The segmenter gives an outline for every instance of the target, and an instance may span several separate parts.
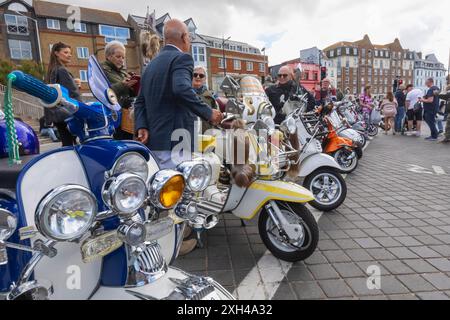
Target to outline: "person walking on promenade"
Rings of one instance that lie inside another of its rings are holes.
[[[394,123],[394,119],[397,114],[398,103],[397,102],[392,92],[388,92],[386,97],[381,103],[381,110],[384,116],[385,128],[385,133],[387,136],[391,128],[393,131],[393,135],[395,135]]]
[[[401,85],[395,94],[395,99],[397,100],[398,106],[397,110],[397,114],[395,118],[395,128],[394,133],[401,133],[403,129],[405,116],[406,116],[406,97],[405,93],[406,87],[403,85]]]
[[[141,143],[146,144],[158,159],[163,169],[177,166],[172,160],[172,149],[182,141],[172,141],[172,134],[180,128],[188,135],[183,135],[183,143],[190,139],[191,153],[195,142],[194,127],[197,116],[204,120],[209,121],[213,124],[219,124],[224,117],[220,111],[212,109],[201,101],[193,89],[192,84],[194,62],[190,54],[191,46],[190,34],[187,27],[183,22],[174,19],[167,22],[164,27],[164,37],[166,45],[145,69],[141,82],[141,88],[140,93],[135,103],[135,128],[138,139]]]
[[[446,102],[445,109],[445,114],[447,115],[447,119],[445,131],[445,135],[443,140],[439,142],[444,143],[450,143],[450,84],[446,89],[446,94],[439,95],[439,98],[445,101]]]
[[[431,132],[431,136],[426,138],[426,140],[431,141],[437,141],[438,137],[438,132],[436,122],[436,116],[438,112],[439,108],[439,92],[440,92],[439,88],[434,85],[434,78],[428,78],[425,84],[429,88],[425,96],[425,97],[419,99],[419,101],[423,103],[424,113],[424,119],[429,127]]]
[[[107,43],[105,50],[106,61],[104,61],[101,65],[107,77],[111,84],[111,88],[115,93],[121,106],[122,118],[121,125],[116,131],[114,138],[118,140],[132,140],[134,136],[134,122],[131,116],[131,109],[136,93],[134,89],[138,82],[138,80],[131,77],[133,76],[125,70],[126,52],[125,46],[121,42],[115,41]]]
[[[59,42],[52,46],[47,74],[45,79],[48,84],[59,84],[68,90],[70,98],[81,101],[81,98],[79,88],[72,74],[68,71],[67,66],[71,63],[72,55],[71,47],[65,43]],[[76,139],[70,132],[65,121],[67,119],[72,116],[62,108],[55,108],[46,112],[46,123],[53,123],[57,129],[61,139],[63,147],[76,145]]]
[[[419,89],[415,89],[413,85],[409,84],[406,88],[407,93],[406,98],[406,105],[408,121],[408,130],[407,135],[414,135],[420,138],[423,118],[423,109],[420,103],[419,99],[423,96],[423,92]],[[416,121],[416,132],[413,131],[414,123]]]

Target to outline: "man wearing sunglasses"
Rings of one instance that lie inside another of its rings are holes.
[[[206,76],[207,74],[206,69],[202,66],[196,66],[194,69],[192,86],[200,99],[213,110],[219,110],[218,106],[216,102],[216,98],[213,92],[207,89],[206,84]],[[208,130],[212,128],[211,124],[207,121],[202,121],[202,133],[204,133]]]
[[[282,112],[285,103],[289,98],[292,95],[297,92],[299,86],[301,91],[306,92],[308,91],[305,88],[299,84],[296,84],[293,73],[292,69],[288,66],[282,66],[279,71],[276,84],[267,88],[266,93],[271,103],[274,107],[276,111],[275,124],[281,124],[285,120],[286,116]],[[311,105],[313,109],[315,105],[314,97],[310,93],[308,96],[308,110]]]
[[[152,60],[145,70],[141,82],[141,90],[135,104],[135,123],[138,139],[141,143],[146,144],[158,159],[161,168],[167,168],[174,167],[171,151],[180,143],[186,143],[186,137],[181,138],[177,141],[172,141],[172,134],[176,131],[185,130],[191,144],[191,151],[193,151],[195,135],[194,128],[197,117],[214,124],[219,124],[224,117],[220,111],[214,110],[199,99],[192,87],[192,82],[194,63],[191,53],[191,38],[187,26],[183,22],[174,19],[167,22],[164,27],[165,46],[157,57]]]

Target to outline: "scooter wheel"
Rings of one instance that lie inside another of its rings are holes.
[[[378,135],[379,131],[379,127],[375,125],[371,124],[373,125],[370,125],[368,130],[368,134],[370,137],[374,137]]]
[[[305,260],[313,254],[317,247],[319,239],[319,231],[318,224],[311,212],[302,204],[293,203],[277,202],[278,205],[282,213],[290,223],[301,223],[305,235],[303,241],[298,244],[291,244],[287,243],[281,239],[282,237],[279,233],[275,224],[264,207],[262,210],[259,219],[259,232],[263,242],[271,253],[277,258],[289,262],[296,262]]]
[[[357,156],[350,160],[347,160],[348,156],[347,151],[342,148],[335,152],[333,156],[336,161],[341,168],[341,172],[347,174],[354,172],[358,166],[359,161]]]
[[[313,207],[319,210],[319,211],[328,212],[332,211],[340,207],[345,200],[347,195],[347,187],[345,179],[342,176],[335,168],[322,168],[317,170],[305,178],[303,186],[312,192],[316,200],[308,203]]]

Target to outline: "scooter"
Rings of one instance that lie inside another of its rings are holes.
[[[347,192],[347,187],[345,179],[341,175],[341,168],[333,157],[324,153],[319,135],[321,131],[318,119],[309,120],[305,115],[306,101],[305,96],[298,96],[293,100],[290,99],[285,103],[284,110],[287,115],[286,119],[280,126],[286,137],[293,135],[297,136],[300,144],[299,151],[299,166],[298,179],[302,181],[302,185],[314,194],[315,200],[309,204],[321,211],[328,212],[336,209],[342,205],[346,198]]]
[[[287,151],[296,155],[291,167],[296,166],[295,179],[285,174],[283,179],[292,180],[301,184],[314,195],[314,200],[308,204],[319,210],[327,212],[337,209],[345,201],[347,192],[346,182],[340,173],[341,168],[332,157],[323,153],[322,147],[315,137],[307,131],[299,115],[307,105],[306,95],[301,96],[298,92],[294,99],[288,96],[284,108],[284,112],[288,117],[289,121],[285,121],[280,127],[285,148],[280,150],[281,154]],[[276,135],[277,129],[273,120],[276,114],[259,81],[253,77],[243,78],[240,85],[229,76],[223,83],[222,88],[228,96],[236,97],[242,95],[243,104],[237,99],[233,98],[228,101],[226,110],[231,114],[237,115],[252,126],[258,121],[262,122],[267,128],[268,133]],[[290,137],[298,137],[300,144],[294,147],[290,143]]]
[[[155,300],[163,299],[186,300],[203,300],[234,299],[227,291],[211,278],[195,276],[169,266],[177,258],[186,221],[201,221],[196,205],[190,198],[191,193],[202,192],[211,181],[210,165],[200,160],[182,163],[175,170],[160,170],[152,154],[145,146],[133,141],[113,141],[112,135],[120,120],[120,107],[107,79],[95,58],[89,59],[88,79],[91,90],[98,102],[87,104],[71,99],[66,89],[58,85],[47,85],[32,77],[17,71],[8,75],[9,85],[41,99],[44,107],[63,107],[74,116],[67,120],[69,130],[79,138],[82,145],[57,149],[34,158],[21,170],[16,172],[16,190],[4,186],[0,179],[0,294],[8,300],[38,300],[43,299],[66,300]],[[5,169],[0,168],[2,178]]]
[[[362,154],[352,140],[343,137],[339,137],[333,125],[333,120],[330,116],[335,106],[331,103],[320,107],[317,111],[319,121],[323,124],[322,131],[322,145],[326,154],[332,155],[341,168],[342,173],[350,173],[357,169],[358,164],[358,160],[362,155]]]
[[[19,156],[25,156],[36,155],[40,153],[40,148],[39,141],[37,135],[29,125],[15,117],[14,122],[15,131],[17,135],[17,139],[19,143]],[[2,110],[0,110],[0,159],[4,159],[9,157],[9,153],[6,120],[6,116]]]

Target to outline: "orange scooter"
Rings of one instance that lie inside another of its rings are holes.
[[[340,166],[343,173],[350,173],[356,170],[359,161],[358,148],[351,139],[340,137],[334,128],[333,121],[330,117],[328,111],[332,110],[334,106],[331,104],[324,108],[320,107],[316,110],[320,115],[322,122],[327,129],[323,136],[323,151],[333,157]]]

